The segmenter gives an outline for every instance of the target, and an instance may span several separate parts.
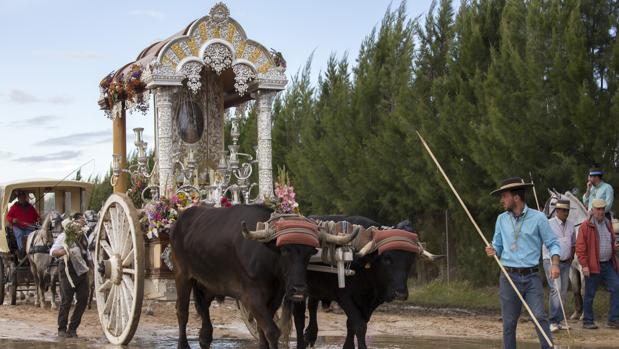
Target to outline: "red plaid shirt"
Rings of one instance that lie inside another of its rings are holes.
[[[39,220],[39,215],[34,207],[30,204],[22,205],[17,202],[12,205],[8,212],[6,216],[8,222],[13,224],[13,219],[17,219],[16,225],[21,228],[25,228]]]

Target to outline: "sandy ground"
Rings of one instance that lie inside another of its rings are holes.
[[[393,303],[381,307],[374,315],[368,329],[368,336],[443,337],[458,337],[501,340],[501,323],[497,314],[478,314],[461,310],[424,309],[403,304]],[[0,305],[0,339],[21,339],[45,341],[56,341],[56,311],[48,308],[43,309],[36,308],[30,303],[21,302],[16,306]],[[155,302],[145,301],[136,338],[166,338],[173,341],[177,334],[176,319],[173,303]],[[211,314],[215,328],[214,338],[245,339],[252,338],[242,322],[234,301],[228,300],[222,304],[212,303]],[[605,328],[605,322],[600,322],[600,329],[593,331],[584,331],[579,322],[571,322],[573,342],[569,340],[565,330],[556,335],[557,343],[564,347],[571,346],[594,347],[598,346],[616,347],[619,342],[619,331]],[[320,336],[328,336],[343,337],[346,331],[344,314],[337,308],[332,312],[319,311]],[[82,341],[97,343],[106,343],[101,330],[97,312],[94,308],[86,311],[78,331]],[[519,339],[526,341],[537,341],[532,323],[523,320],[519,326]],[[191,307],[188,335],[197,336],[201,321],[194,308]]]

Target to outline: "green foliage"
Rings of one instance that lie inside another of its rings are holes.
[[[500,312],[500,302],[499,291],[497,287],[475,287],[471,282],[465,281],[456,281],[448,284],[440,280],[436,280],[424,285],[417,285],[412,279],[409,283],[409,297],[407,302],[420,306],[443,308],[443,307],[485,311]],[[609,301],[608,292],[605,288],[600,288],[594,300],[593,308],[595,314],[605,314],[609,308]],[[567,314],[571,314],[574,310],[574,297],[567,297],[565,308]]]
[[[276,98],[273,111],[273,169],[286,165],[305,214],[338,214],[365,215],[386,224],[393,224],[405,218],[411,219],[431,252],[444,253],[445,209],[449,212],[450,258],[455,275],[474,284],[497,283],[494,262],[485,256],[482,242],[438,171],[421,146],[415,132],[419,130],[428,142],[488,238],[492,238],[496,217],[501,210],[496,199],[488,195],[501,179],[512,176],[533,177],[541,200],[547,200],[546,188],[555,188],[561,191],[584,187],[587,169],[592,162],[600,162],[607,172],[606,181],[618,185],[619,147],[619,45],[616,39],[619,17],[619,8],[614,1],[543,0],[465,0],[455,10],[451,0],[441,0],[433,3],[423,20],[407,17],[406,2],[386,11],[382,21],[364,40],[354,64],[345,56],[332,55],[315,85],[310,80],[312,58],[291,80],[287,89]],[[242,125],[242,141],[255,145],[255,115],[250,113]],[[531,194],[528,206],[536,207]]]
[[[94,187],[90,197],[90,202],[88,206],[88,209],[99,211],[107,199],[113,192],[113,188],[111,184],[112,171],[111,169],[102,177],[97,176],[88,178],[88,182],[94,183]],[[130,182],[128,195],[130,196],[136,208],[141,208],[143,203],[141,197],[141,190],[148,184],[148,180],[144,178],[131,178]],[[154,153],[152,152],[147,153],[149,173],[152,171],[155,162]],[[137,152],[129,154],[127,161],[130,166],[137,165]]]

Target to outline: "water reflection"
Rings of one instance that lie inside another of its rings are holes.
[[[368,347],[379,349],[406,349],[410,348],[421,349],[434,349],[438,348],[449,349],[494,349],[502,347],[499,341],[455,338],[416,338],[382,336],[376,337],[369,336],[367,341]],[[7,340],[0,339],[0,347],[6,349],[82,349],[86,348],[107,349],[118,349],[119,347],[103,343],[85,341],[80,339],[55,342],[42,342]],[[166,349],[176,348],[176,338],[166,336],[161,338],[137,338],[126,348],[143,348]],[[237,348],[258,349],[257,343],[252,340],[230,339],[216,339],[212,345],[212,349],[232,349]],[[343,345],[344,337],[319,337],[315,349],[339,349]],[[557,346],[557,349],[583,349],[587,348],[606,349],[612,347]],[[535,343],[519,343],[518,349],[536,349],[540,346]],[[199,348],[198,338],[190,338],[190,345],[194,348]],[[291,349],[296,345],[292,344]]]

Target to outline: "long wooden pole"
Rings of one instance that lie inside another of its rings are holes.
[[[561,294],[561,290],[560,286],[559,279],[554,279],[555,287],[557,291],[561,308],[564,318],[568,335],[569,338],[572,339],[568,322]]]
[[[460,196],[431,150],[427,143],[418,131],[416,132],[422,143],[448,184],[454,194],[466,213],[479,235],[487,246],[491,246],[489,242],[483,234],[480,228],[468,209],[466,205]],[[506,270],[496,255],[493,255],[494,259],[498,265],[520,300],[531,317],[534,323],[550,347],[554,347],[554,345],[542,327],[527,303],[521,294]]]
[[[533,185],[533,189],[534,197],[536,202],[537,210],[541,212],[541,209],[538,198],[536,191],[535,185],[533,181],[532,174],[533,173],[529,172],[531,183]]]

